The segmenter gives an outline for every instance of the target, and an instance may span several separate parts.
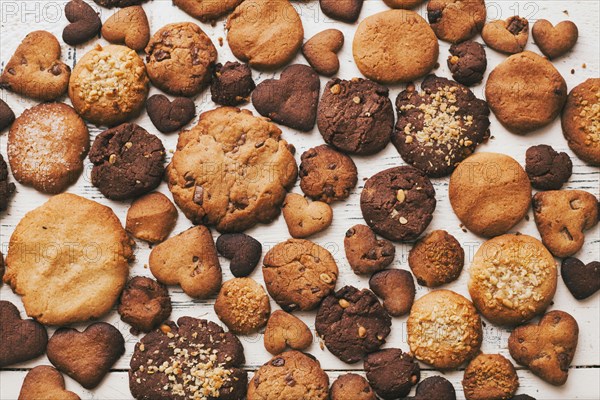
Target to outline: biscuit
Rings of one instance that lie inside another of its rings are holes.
[[[495,68],[489,75],[485,89],[485,96],[489,106],[500,122],[509,130],[514,133],[523,134],[536,130],[552,122],[560,112],[567,98],[567,87],[563,78],[553,65],[546,59],[532,52],[525,51],[509,57]]]
[[[86,120],[96,125],[114,126],[138,115],[142,109],[148,92],[148,79],[144,63],[135,51],[120,45],[109,45],[103,48],[98,44],[94,49],[85,54],[78,62],[74,69],[69,82],[69,96],[76,111]]]
[[[146,109],[149,117],[156,128],[163,133],[170,133],[179,130],[193,119],[195,115],[195,105],[192,99],[184,97],[178,97],[171,101],[165,96],[161,94],[156,94],[147,99],[146,105]]]
[[[51,399],[72,400],[81,400],[78,395],[70,391],[65,390],[65,382],[61,373],[51,366],[41,365],[30,370],[25,377],[17,400]]]
[[[171,201],[164,195],[158,192],[152,192],[134,201],[128,210],[126,220],[126,229],[130,234],[139,239],[152,243],[160,243],[166,239],[175,226],[178,214],[177,210]]]
[[[328,29],[318,33],[308,40],[302,47],[302,51],[305,58],[314,69],[318,73],[325,76],[332,76],[336,74],[340,66],[339,60],[337,54],[343,46],[344,42],[344,36],[342,32],[336,29]]]
[[[65,6],[64,12],[66,17],[70,24],[65,27],[62,34],[63,41],[72,46],[82,44],[97,36],[101,29],[102,25],[100,17],[92,7],[83,0],[70,0]]]
[[[287,191],[294,185],[297,175],[297,165],[286,141],[281,138],[281,130],[263,118],[254,117],[250,111],[223,107],[202,114],[196,127],[180,134],[177,149],[167,170],[168,183],[176,203],[192,222],[215,226],[219,232],[237,232],[245,230],[259,223],[269,223],[278,216]]]
[[[523,219],[527,213],[531,199],[531,185],[527,175],[519,163],[507,155],[496,153],[476,153],[462,162],[451,175],[449,186],[449,197],[451,205],[455,213],[464,226],[475,234],[487,237],[497,236],[507,232]]]
[[[172,309],[171,302],[167,288],[163,285],[150,278],[140,276],[136,276],[129,281],[120,296],[118,308],[118,312],[122,320],[132,326],[134,331],[149,332],[156,327],[170,316]]]
[[[562,260],[561,271],[561,275],[564,282],[571,294],[578,300],[582,300],[591,296],[600,289],[600,262],[596,261],[585,264],[576,258],[571,257]]]
[[[383,305],[386,310],[391,316],[396,317],[402,316],[408,313],[414,301],[416,291],[413,277],[409,271],[396,269],[390,269],[374,273],[369,280],[369,288],[379,297],[383,300]]]
[[[228,106],[235,106],[249,101],[250,95],[256,86],[252,76],[251,68],[246,64],[242,64],[238,62],[228,62],[223,65],[219,63],[215,67],[211,87],[211,95],[212,101],[218,104]]]
[[[360,204],[363,217],[369,226],[378,234],[392,241],[414,241],[425,230],[431,221],[436,206],[435,189],[425,174],[421,171],[410,166],[401,166],[392,168],[379,172],[367,180],[361,193]]]
[[[99,5],[110,9],[114,7],[127,7],[141,4],[148,0],[94,0],[95,3],[99,4]]]
[[[320,7],[324,14],[332,19],[339,20],[343,22],[352,23],[356,22],[361,12],[364,0],[319,0]]]
[[[485,49],[480,43],[473,41],[467,41],[457,44],[452,44],[449,49],[450,55],[447,60],[447,65],[451,73],[454,80],[466,86],[472,86],[478,84],[483,80],[483,76],[487,68],[487,61]]]
[[[465,255],[462,247],[455,237],[442,230],[435,230],[430,233],[418,241],[409,252],[408,263],[419,284],[427,287],[434,288],[452,282],[458,278],[463,268]]]
[[[296,317],[281,310],[277,310],[271,314],[267,324],[264,335],[264,343],[265,349],[274,355],[280,354],[288,347],[295,350],[304,350],[312,344],[313,338],[311,331],[303,321]]]
[[[241,233],[235,234],[225,234],[221,235],[217,238],[216,245],[218,252],[226,258],[230,260],[230,269],[232,274],[236,277],[245,277],[249,275],[253,272],[261,257],[262,251],[262,246],[260,242],[248,235]]]
[[[341,375],[334,381],[330,389],[330,400],[346,400],[350,399],[355,400],[377,400],[377,398],[371,387],[366,379],[360,375],[352,373],[346,373],[348,374]]]
[[[512,399],[519,386],[519,382],[516,370],[511,362],[500,354],[480,354],[470,362],[465,371],[462,383],[466,400],[510,399]]]
[[[4,257],[1,251],[0,252],[0,285],[2,285],[2,279],[4,275],[5,269],[4,261]]]
[[[476,355],[481,347],[483,334],[480,316],[471,302],[457,293],[447,290],[435,290],[420,298],[414,303],[407,322],[408,342],[411,352],[417,359],[438,369],[449,369],[456,368]],[[438,334],[431,335],[432,331]]]
[[[219,1],[211,0],[174,0],[173,4],[178,7],[191,16],[203,22],[212,22],[229,13],[235,9],[243,0],[217,0]]]
[[[344,242],[344,246],[346,257],[354,273],[360,275],[365,275],[374,273],[383,269],[392,263],[395,255],[395,248],[392,243],[384,239],[377,239],[374,232],[367,226],[361,224],[357,224],[348,230],[345,235]]]
[[[384,3],[390,7],[396,9],[406,9],[413,8],[424,2],[424,0],[384,0]]]
[[[416,389],[416,395],[410,400],[430,400],[435,398],[437,400],[456,400],[456,393],[452,384],[446,379],[440,376],[430,376],[419,383]]]
[[[276,245],[268,251],[264,257],[262,270],[266,287],[271,296],[284,310],[289,312],[297,310],[304,311],[315,309],[323,299],[334,290],[338,275],[338,268],[332,255],[324,248],[310,241],[301,239],[290,239]]]
[[[4,71],[0,77],[0,86],[21,95],[40,101],[52,101],[62,96],[67,90],[71,73],[70,67],[60,61],[61,49],[59,42],[51,33],[44,31],[35,31],[28,34],[17,48],[14,54],[5,66]]]
[[[449,175],[458,164],[474,152],[479,144],[488,140],[490,133],[489,108],[484,100],[477,99],[467,87],[453,81],[430,74],[421,84],[421,92],[417,92],[412,87],[400,93],[397,98],[396,103],[398,118],[392,140],[403,159],[409,164],[423,171],[430,177],[440,177]]]
[[[515,54],[523,51],[527,43],[529,35],[529,21],[516,15],[504,20],[497,20],[487,23],[483,28],[481,34],[483,40],[489,47],[500,52],[508,54]]]
[[[16,188],[15,184],[9,181],[9,174],[8,167],[2,155],[0,153],[0,212],[4,211],[8,208],[9,200],[15,192]]]
[[[206,299],[219,291],[222,279],[221,270],[213,239],[209,229],[204,226],[196,226],[170,238],[153,248],[149,258],[149,269],[158,281],[166,285],[180,285],[183,291],[192,298]]]
[[[470,269],[470,279],[468,285],[470,295],[475,306],[481,314],[493,323],[499,325],[518,325],[531,319],[535,316],[544,312],[551,302],[555,294],[557,283],[557,271],[554,259],[550,253],[539,240],[527,235],[518,235],[506,234],[489,240],[483,243],[474,256]]]
[[[276,69],[285,65],[291,61],[302,46],[304,31],[300,17],[288,0],[244,0],[228,18],[226,27],[228,31],[227,38],[232,53],[239,59],[256,69]]]
[[[6,128],[10,127],[10,126],[13,122],[15,119],[15,115],[13,111],[8,104],[1,99],[0,100],[0,131],[4,130]]]
[[[409,393],[411,389],[420,379],[420,368],[418,363],[414,360],[412,356],[396,348],[389,348],[366,355],[364,367],[368,381],[377,395],[383,399],[394,399],[406,397]]]
[[[125,285],[129,271],[128,262],[133,259],[132,242],[111,209],[93,201],[71,194],[61,194],[51,198],[41,206],[26,214],[16,227],[11,237],[6,261],[7,265],[4,282],[10,284],[14,292],[21,296],[27,315],[46,325],[64,325],[99,318],[111,309]]]
[[[569,52],[576,44],[578,37],[578,28],[572,21],[563,21],[554,26],[548,21],[544,19],[538,19],[535,23],[532,29],[532,35],[534,40],[544,55],[551,59],[557,58]]]
[[[413,11],[405,10],[389,10],[368,17],[361,22],[356,31],[353,43],[353,54],[355,62],[360,71],[368,78],[384,84],[393,84],[401,82],[409,82],[419,78],[430,72],[436,64],[439,52],[439,47],[437,39],[431,28],[423,18]]]
[[[36,358],[45,353],[48,340],[48,336],[45,327],[33,319],[26,320],[22,320],[19,311],[15,305],[8,301],[0,300],[0,318],[2,322],[0,325],[0,337],[2,337],[0,344],[0,367],[6,367]]]
[[[146,68],[149,78],[156,87],[169,94],[180,96],[194,96],[208,86],[217,56],[217,51],[211,40],[199,26],[190,22],[183,22],[165,25],[153,35],[145,49],[146,57]]]
[[[455,0],[432,0],[427,5],[427,16],[433,30],[439,39],[452,43],[458,43],[471,38],[481,31],[486,19],[486,5],[484,0],[469,0],[465,1]]]
[[[282,207],[283,216],[290,234],[294,238],[306,238],[326,229],[332,224],[333,212],[330,206],[326,203],[318,201],[309,202],[304,196],[294,193],[289,193],[286,197]]]
[[[515,395],[511,400],[536,400],[536,399],[526,394],[517,394],[519,395]]]
[[[534,188],[541,190],[558,190],[568,181],[572,173],[572,163],[569,155],[563,152],[559,153],[554,150],[551,146],[545,145],[537,145],[528,148],[526,152],[526,165],[525,169]]]
[[[136,51],[142,51],[147,45],[150,39],[150,29],[148,19],[144,9],[140,6],[131,6],[119,10],[106,20],[102,27],[101,31],[102,37],[112,44],[124,44],[128,47]]]
[[[242,335],[248,335],[257,332],[266,325],[270,314],[270,306],[269,299],[263,287],[251,278],[235,278],[228,281],[224,282],[218,295],[214,307],[215,311],[220,320],[228,327],[231,332]]]

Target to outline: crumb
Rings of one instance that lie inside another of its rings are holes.
[[[575,70],[573,69],[571,69],[571,74],[574,74],[575,72]]]
[[[220,47],[223,47],[223,37],[218,37],[218,40]]]
[[[586,69],[587,67],[586,63],[583,63],[582,66],[583,69]]]
[[[434,69],[438,69],[440,66],[439,62],[438,64],[437,62],[434,67]]]
[[[490,140],[494,140],[495,138],[495,136],[491,136],[490,139]]]
[[[525,218],[526,221],[530,221],[530,219],[529,215],[526,215]]]
[[[569,14],[568,10],[563,10],[563,13],[568,16]]]

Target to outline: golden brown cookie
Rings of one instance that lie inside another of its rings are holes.
[[[527,43],[529,35],[529,23],[527,19],[517,16],[513,16],[505,20],[497,20],[487,23],[483,28],[481,34],[483,40],[489,47],[500,52],[511,54],[515,54],[523,51]]]
[[[116,12],[107,20],[104,23],[101,30],[102,37],[112,44],[124,44],[128,47],[136,51],[143,51],[150,39],[150,29],[148,19],[144,9],[140,6],[130,6],[122,9]]]
[[[353,373],[349,373],[339,376],[333,383],[330,390],[330,400],[378,400],[368,381],[363,376]]]
[[[134,201],[128,211],[126,219],[126,230],[136,238],[152,243],[160,243],[166,239],[175,226],[178,214],[177,210],[171,201],[164,195],[158,192],[153,192]]]
[[[312,344],[313,338],[311,331],[303,321],[293,315],[281,310],[277,310],[271,314],[267,324],[264,335],[264,343],[265,349],[274,355],[280,354],[288,347],[295,350],[304,350]]]
[[[395,255],[395,248],[392,242],[385,239],[378,239],[373,231],[367,225],[357,224],[348,230],[345,235],[344,242],[344,247],[347,260],[355,274],[360,275],[372,274],[383,269],[392,263]]]
[[[471,38],[481,31],[486,19],[486,6],[484,0],[431,0],[427,6],[427,12],[428,20],[437,37],[445,41],[452,43],[457,43]]]
[[[576,44],[578,37],[578,27],[571,21],[563,21],[554,26],[548,20],[542,19],[538,19],[535,23],[532,29],[532,35],[534,40],[544,55],[551,59],[559,57],[570,51]]]
[[[423,238],[419,240],[409,252],[408,263],[419,284],[428,287],[437,287],[452,282],[458,278],[464,266],[464,251],[456,238],[445,231],[436,229]]]
[[[248,335],[257,332],[266,325],[270,314],[270,307],[269,298],[262,286],[251,278],[235,278],[228,281],[224,282],[218,295],[214,307],[215,311],[220,320],[224,322],[232,333],[242,335]]]
[[[466,400],[512,399],[519,386],[519,382],[516,370],[511,362],[500,354],[480,354],[470,362],[465,371],[462,383]]]
[[[18,400],[37,400],[41,399],[80,400],[78,395],[65,389],[65,382],[61,373],[51,366],[41,365],[30,370],[25,377],[19,395]]]
[[[332,224],[333,212],[330,206],[326,203],[318,201],[309,202],[304,196],[294,193],[289,193],[286,197],[282,207],[283,216],[291,236],[294,238],[306,238],[314,234],[322,231],[326,229]]]
[[[235,9],[243,0],[174,0],[173,4],[181,9],[188,14],[204,22],[211,22],[225,15]]]
[[[392,8],[397,9],[406,9],[413,8],[424,2],[426,0],[382,0],[386,3],[385,4]]]
[[[344,36],[342,32],[336,29],[328,29],[316,34],[305,43],[302,48],[302,52],[309,63],[314,69],[318,73],[325,76],[332,76],[336,74],[340,66],[339,60],[337,54],[341,49],[344,43]]]
[[[369,281],[369,288],[379,297],[383,300],[383,306],[388,313],[394,317],[403,316],[409,312],[413,304],[416,292],[413,275],[408,271],[397,269],[387,269],[389,270],[379,271],[372,275]]]

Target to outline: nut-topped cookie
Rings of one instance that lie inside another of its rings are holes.
[[[224,322],[233,333],[247,335],[256,332],[267,324],[268,318],[270,314],[270,308],[269,299],[263,287],[253,279],[247,278],[235,278],[228,281],[224,282],[215,303],[214,308],[216,313],[220,320]]]

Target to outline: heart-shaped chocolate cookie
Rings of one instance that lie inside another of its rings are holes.
[[[98,14],[96,12],[92,7],[82,0],[70,0],[65,7],[65,15],[69,22],[72,22],[63,29],[63,40],[68,44],[74,46],[84,43],[91,39],[98,34],[101,28],[102,24]]]
[[[314,234],[322,231],[331,225],[333,214],[331,207],[327,203],[316,201],[309,203],[307,199],[303,196],[295,193],[291,193],[286,196],[282,209],[283,215],[289,231],[292,237],[297,238],[306,238]]]
[[[78,395],[65,389],[65,382],[61,373],[51,366],[42,365],[31,369],[26,375],[22,385],[18,399],[21,400],[46,399],[75,400],[81,400]]]
[[[48,358],[55,367],[68,375],[87,389],[91,389],[97,386],[109,371],[111,367],[125,352],[124,339],[119,330],[107,323],[99,322],[87,327],[83,332],[70,328],[62,328],[57,330],[48,342],[47,353]]]
[[[578,259],[570,256],[562,261],[561,270],[561,275],[566,286],[573,296],[578,300],[582,300],[591,296],[600,289],[600,261],[595,261],[591,262],[586,265]]]
[[[513,16],[505,20],[497,20],[487,23],[483,28],[481,34],[484,41],[488,46],[497,51],[509,54],[515,54],[523,51],[527,43],[529,32],[529,24],[527,19],[517,16]]]
[[[578,28],[572,21],[563,21],[554,26],[548,21],[544,19],[540,19],[533,25],[532,32],[533,39],[540,49],[542,53],[551,59],[559,57],[565,54],[573,48],[577,41],[578,37]]]
[[[286,126],[303,131],[310,131],[315,124],[320,86],[320,79],[313,69],[305,65],[295,64],[284,69],[279,80],[273,79],[266,80],[259,84],[252,94],[252,103],[260,114]]]
[[[0,131],[10,126],[15,119],[15,115],[11,108],[9,107],[7,103],[0,99]]]
[[[0,368],[8,366],[35,358],[43,354],[46,349],[48,338],[46,330],[43,325],[33,320],[21,320],[19,311],[13,303],[6,301],[0,301]]]
[[[313,337],[311,332],[307,325],[300,319],[293,315],[281,310],[276,310],[269,318],[264,334],[264,346],[270,353],[276,355],[281,353],[288,347],[295,350],[303,350],[312,344]]]
[[[372,274],[385,268],[393,261],[395,254],[395,247],[390,241],[383,239],[378,239],[373,231],[367,225],[357,224],[348,230],[345,235],[344,242],[345,253],[349,263],[355,274],[362,275]]]
[[[260,242],[248,235],[241,233],[225,234],[218,237],[216,244],[217,251],[229,260],[230,258],[230,270],[235,277],[246,277],[251,274],[258,263],[260,259],[262,251],[262,246]]]
[[[183,127],[193,119],[195,115],[195,107],[194,103],[191,99],[184,97],[178,97],[171,101],[164,95],[158,94],[150,97],[147,101],[146,106],[147,112],[152,122],[157,129],[163,133],[168,133],[176,131]]]
[[[341,49],[344,43],[344,36],[342,32],[336,29],[328,29],[316,34],[303,45],[302,50],[305,57],[311,66],[320,74],[326,76],[332,76],[339,70],[340,64],[337,54]]]
[[[140,51],[144,49],[148,43],[150,38],[150,31],[148,19],[144,9],[140,6],[132,6],[121,9],[111,16],[104,24],[101,31],[103,37],[112,44],[124,44],[133,50]]]
[[[320,5],[322,12],[331,18],[349,23],[356,22],[360,14],[364,0],[320,0]]]

